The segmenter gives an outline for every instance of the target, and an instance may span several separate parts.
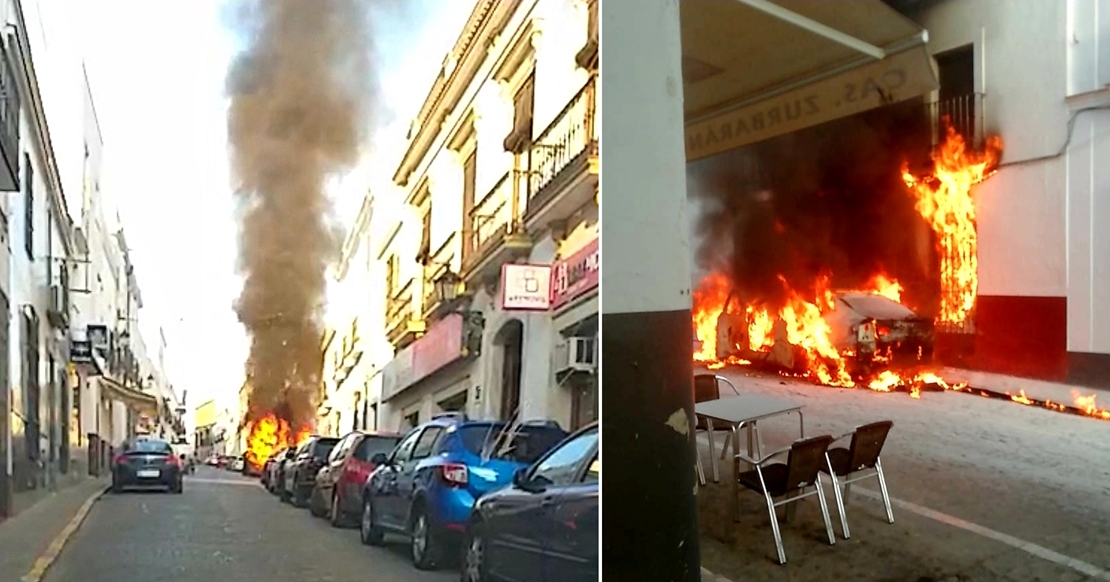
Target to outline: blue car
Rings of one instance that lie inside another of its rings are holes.
[[[538,459],[568,435],[556,423],[543,421],[514,423],[484,420],[471,420],[456,412],[437,416],[409,432],[389,455],[379,454],[371,461],[379,467],[370,475],[363,489],[360,534],[363,544],[380,545],[386,532],[409,537],[413,564],[419,569],[430,570],[458,550],[475,501],[484,494],[511,484],[515,473]]]

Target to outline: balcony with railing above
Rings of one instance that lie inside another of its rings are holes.
[[[543,224],[564,218],[596,196],[598,177],[598,143],[595,123],[596,107],[596,74],[579,90],[554,120],[533,143],[529,151],[528,198],[524,219],[527,225]]]
[[[468,277],[472,276],[483,277],[499,273],[501,264],[527,254],[532,245],[530,237],[522,230],[519,203],[522,189],[528,187],[524,173],[510,169],[475,205],[467,218],[467,227],[464,233],[470,241],[464,246],[463,272]]]
[[[925,104],[925,113],[932,129],[932,143],[934,147],[941,144],[945,141],[947,130],[947,124],[963,137],[966,143],[975,148],[980,148],[983,144],[985,137],[983,103],[983,93],[971,93],[932,102]]]
[[[0,159],[0,191],[18,191],[20,187],[19,171],[20,161],[19,143],[20,139],[20,111],[21,101],[15,75],[13,61],[17,54],[12,49],[10,44],[6,46],[0,44]]]
[[[386,302],[386,319],[387,339],[397,347],[408,343],[416,337],[422,330],[421,323],[414,318],[413,302],[415,279],[411,279],[400,288],[391,293]]]

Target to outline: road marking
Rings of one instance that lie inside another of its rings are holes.
[[[31,570],[22,577],[22,582],[39,582],[58,556],[70,538],[82,524],[90,511],[92,506],[101,496],[107,492],[108,488],[104,487],[92,495],[84,502],[75,515],[62,531],[54,538],[44,553],[37,558]]]
[[[1110,572],[1095,565],[1059,553],[1044,547],[954,516],[906,501],[891,497],[889,502],[893,505],[910,512],[1002,543],[1048,561],[1071,568],[1090,577],[1110,581]],[[851,491],[872,499],[882,501],[881,493],[854,485]]]

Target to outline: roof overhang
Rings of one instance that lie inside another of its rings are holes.
[[[928,36],[924,29],[879,0],[702,0],[681,3],[687,160],[690,161],[928,93],[939,87],[934,65],[926,47]]]
[[[157,414],[159,406],[159,402],[156,396],[126,386],[108,376],[101,376],[99,379],[102,387],[106,388],[107,395],[111,398],[118,400],[140,411],[149,412]]]

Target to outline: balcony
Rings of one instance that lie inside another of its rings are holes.
[[[501,264],[527,255],[532,246],[531,238],[521,229],[519,203],[521,190],[526,187],[526,180],[520,171],[509,170],[474,207],[467,218],[469,242],[464,249],[463,271],[465,279],[478,279],[495,277],[499,274]]]
[[[596,75],[589,80],[531,146],[529,157],[528,201],[523,220],[529,229],[563,219],[596,197],[598,182],[598,143],[595,123],[596,103]]]
[[[925,112],[932,128],[932,145],[936,146],[944,142],[946,134],[945,120],[962,136],[967,144],[975,148],[981,148],[985,137],[982,93],[972,93],[925,104]]]
[[[0,191],[8,192],[20,190],[19,168],[20,164],[19,142],[20,102],[19,92],[11,59],[16,55],[8,47],[0,46],[0,159]]]
[[[433,319],[441,303],[441,298],[437,292],[435,284],[436,280],[448,273],[452,269],[458,246],[458,233],[452,233],[448,238],[429,258],[424,268],[422,309],[424,320]]]
[[[423,322],[414,319],[414,312],[412,307],[414,280],[410,279],[407,283],[389,297],[386,303],[386,321],[387,337],[389,341],[399,348],[416,339],[418,335],[424,331]]]

